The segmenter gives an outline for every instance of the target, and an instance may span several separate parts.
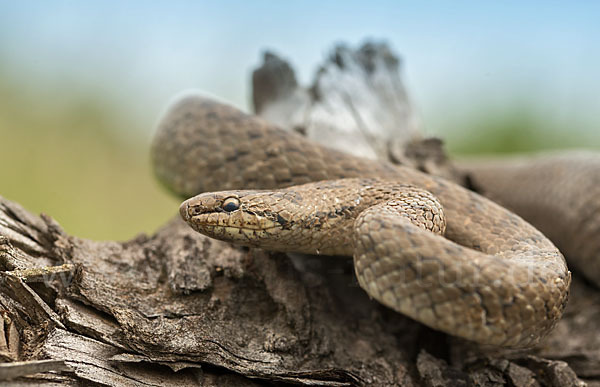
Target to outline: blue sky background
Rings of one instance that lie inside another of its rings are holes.
[[[139,115],[149,133],[159,112],[172,95],[185,88],[198,88],[247,109],[249,105],[249,75],[265,48],[272,49],[292,61],[303,83],[310,81],[316,65],[337,40],[357,44],[366,38],[385,39],[404,58],[404,77],[429,132],[440,132],[447,122],[477,115],[482,109],[503,111],[517,108],[524,103],[532,113],[544,117],[557,130],[569,128],[587,132],[596,130],[600,108],[600,2],[588,1],[559,2],[553,1],[379,1],[369,2],[339,1],[226,1],[220,2],[150,1],[0,1],[0,65],[26,88],[31,84],[41,93],[63,87],[90,89],[108,96],[124,109]]]

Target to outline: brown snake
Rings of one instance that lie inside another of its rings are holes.
[[[173,106],[161,122],[152,147],[153,166],[159,179],[176,194],[187,197],[203,193],[183,203],[181,209],[182,217],[196,230],[216,238],[271,250],[333,255],[353,255],[359,283],[369,295],[385,305],[436,329],[480,343],[513,347],[533,346],[551,330],[562,314],[568,296],[570,273],[560,252],[543,234],[516,215],[489,200],[454,183],[405,167],[359,158],[318,145],[298,135],[279,129],[256,117],[247,115],[232,107],[199,97],[187,97]]]
[[[600,288],[600,155],[590,151],[571,151],[566,153],[536,155],[532,157],[491,160],[466,163],[460,167],[470,174],[474,186],[487,197],[516,212],[541,231],[566,255],[569,265]]]

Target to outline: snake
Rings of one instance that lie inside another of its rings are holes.
[[[535,155],[459,162],[458,167],[470,176],[471,183],[478,192],[520,215],[546,235],[568,259],[568,263],[580,275],[596,286],[600,287],[600,221],[600,157],[597,152],[586,150],[571,150],[559,152],[547,152]]]
[[[357,281],[371,298],[388,307],[432,328],[479,344],[515,348],[532,347],[547,335],[561,317],[568,299],[571,274],[560,251],[546,236],[519,216],[488,199],[455,183],[405,166],[361,158],[320,145],[296,133],[284,130],[256,116],[247,114],[232,106],[201,96],[194,95],[181,98],[171,106],[159,122],[151,147],[151,159],[154,173],[166,188],[185,200],[180,207],[181,217],[195,230],[212,238],[271,251],[316,254],[327,260],[332,256],[353,256]]]

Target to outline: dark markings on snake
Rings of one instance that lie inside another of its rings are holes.
[[[248,133],[248,137],[251,139],[256,139],[262,137],[262,135],[261,131],[257,130],[249,130]]]
[[[285,226],[286,225],[288,221],[279,214],[277,216],[277,221],[281,226]]]

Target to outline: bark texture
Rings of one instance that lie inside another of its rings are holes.
[[[0,382],[4,385],[82,385],[183,386],[187,385],[242,386],[282,384],[340,386],[359,385],[452,386],[471,385],[554,386],[600,384],[600,337],[597,323],[600,319],[599,291],[575,278],[569,307],[558,327],[542,345],[530,351],[517,352],[478,347],[431,330],[368,299],[355,281],[351,258],[289,256],[239,248],[196,234],[176,217],[153,236],[141,235],[127,242],[95,242],[68,235],[49,216],[33,216],[16,203],[0,198],[0,312],[4,320],[0,326]],[[299,88],[290,66],[272,54],[265,56],[265,64],[254,76],[255,105],[259,111],[275,111],[273,101],[293,111],[289,97],[305,101],[303,117],[311,117],[309,109],[335,92],[321,89],[317,81],[330,71],[342,72],[342,79],[360,84],[376,95],[379,86],[368,77],[380,70],[372,63],[382,63],[399,87],[398,62],[385,45],[370,45],[355,51],[340,46],[324,64],[312,88]],[[438,140],[420,140],[412,129],[406,129],[411,141],[378,140],[378,149],[388,156],[412,160],[414,167],[460,180],[447,161]],[[355,99],[337,100],[348,112],[369,108]],[[391,112],[394,117],[410,117],[407,106],[397,101],[380,110],[402,109],[403,113]],[[336,53],[340,51],[349,58],[375,56],[345,66]],[[310,129],[310,124],[299,120],[292,127]],[[354,121],[362,114],[349,113]]]

